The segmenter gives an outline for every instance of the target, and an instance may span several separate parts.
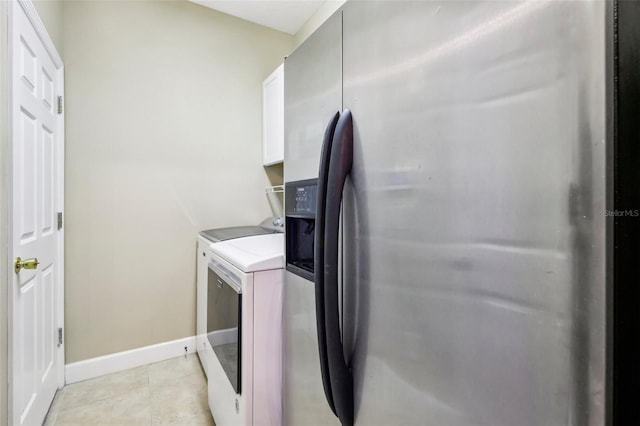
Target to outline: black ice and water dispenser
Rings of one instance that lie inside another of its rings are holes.
[[[306,180],[286,183],[285,187],[286,245],[286,269],[291,272],[308,280],[314,281],[314,244],[317,189],[317,179]]]

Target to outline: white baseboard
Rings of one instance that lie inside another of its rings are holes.
[[[185,354],[185,346],[187,349],[186,353],[195,353],[196,349],[196,338],[194,336],[185,338],[112,354],[72,363],[65,365],[65,380],[66,384],[70,384],[104,375],[121,371],[177,357]]]

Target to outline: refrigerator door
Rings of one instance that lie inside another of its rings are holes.
[[[330,18],[285,60],[285,163],[284,180],[288,182],[317,178],[320,158],[321,146],[325,129],[334,115],[342,108],[342,43],[341,39],[342,25],[341,13],[337,12]]]
[[[348,2],[343,9],[343,54],[344,108],[353,112],[354,144],[351,197],[344,204],[345,335],[349,337],[357,425],[407,424],[513,426],[566,425],[600,425],[604,424],[605,342],[605,50],[606,2],[593,1],[481,2]]]
[[[284,328],[284,384],[284,424],[292,426],[305,425],[311,426],[324,425],[340,425],[339,420],[330,409],[325,396],[321,375],[316,328],[315,303],[315,292],[313,283],[288,271],[285,275]]]
[[[342,46],[341,42],[342,28],[341,14],[339,12],[330,18],[285,60],[285,183],[318,177],[321,148],[326,127],[341,108],[342,100]],[[287,271],[285,276],[284,325],[284,422],[288,425],[340,425],[339,421],[330,409],[325,396],[321,375],[316,323],[315,287],[313,282]]]

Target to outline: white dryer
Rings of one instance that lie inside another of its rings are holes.
[[[244,237],[211,244],[208,249],[209,257],[207,284],[207,331],[205,340],[208,375],[208,393],[209,405],[217,425],[271,425],[282,425],[282,310],[284,247],[283,233]]]

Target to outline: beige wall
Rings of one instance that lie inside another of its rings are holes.
[[[261,162],[261,83],[292,49],[293,37],[182,1],[143,1],[139,2],[65,1],[63,40],[66,75],[66,347],[66,363],[195,335],[195,242],[199,229],[257,223],[270,213],[263,187],[270,184]]]
[[[63,29],[62,16],[62,0],[33,0],[33,3],[39,15],[45,26],[50,37],[54,43],[59,54],[62,56],[62,33]]]
[[[8,423],[7,399],[7,379],[7,333],[8,319],[6,314],[7,306],[8,273],[7,268],[7,229],[6,224],[7,216],[6,172],[7,168],[7,130],[6,121],[7,115],[6,111],[7,103],[6,81],[7,77],[6,69],[7,41],[7,1],[0,1],[0,426]]]

